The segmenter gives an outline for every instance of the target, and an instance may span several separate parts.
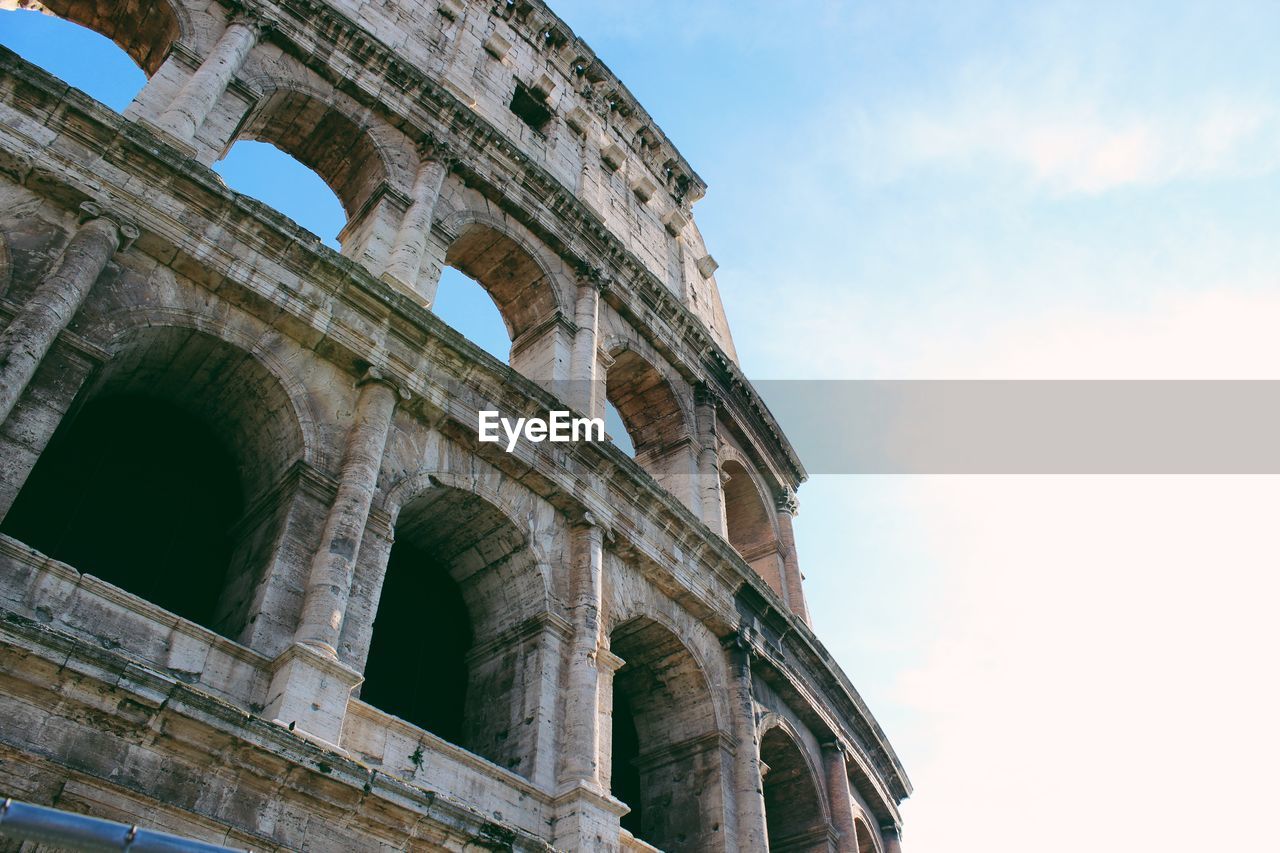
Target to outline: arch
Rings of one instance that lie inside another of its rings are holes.
[[[236,141],[246,139],[272,144],[318,174],[338,197],[349,220],[355,217],[382,183],[391,181],[393,160],[373,129],[336,106],[333,98],[299,85],[285,87],[268,78],[254,78],[250,83],[264,90],[264,96],[223,153],[224,158]]]
[[[771,853],[791,853],[795,851],[829,851],[831,847],[831,833],[824,806],[819,776],[797,734],[786,721],[775,717],[763,732],[760,742],[760,758],[764,772],[763,785],[768,846]]]
[[[302,433],[291,413],[288,396],[258,358],[221,338],[186,327],[133,328],[114,338],[110,357],[61,423],[5,519],[4,530],[29,545],[233,639],[241,639],[256,618],[257,593],[273,564],[272,547],[282,523],[277,514],[252,511],[302,453]]]
[[[497,305],[513,344],[519,342],[529,333],[563,313],[554,277],[547,262],[534,247],[500,220],[477,211],[465,210],[450,215],[439,223],[440,230],[449,235],[444,261],[481,285]]]
[[[778,532],[762,489],[748,467],[736,458],[730,457],[722,463],[724,506],[727,537],[731,545],[781,597],[784,593]]]
[[[857,853],[879,853],[880,849],[876,839],[876,835],[861,815],[856,815],[854,821]]]
[[[690,417],[669,380],[649,361],[628,345],[618,344],[608,351],[613,360],[608,369],[605,386],[606,397],[617,410],[632,441],[637,458],[658,455],[677,443],[690,437]]]
[[[615,626],[610,633],[610,650],[624,662],[614,674],[609,781],[612,794],[630,806],[631,812],[622,818],[622,825],[638,838],[663,850],[715,848],[723,817],[722,780],[726,771],[725,755],[716,720],[716,708],[706,674],[690,650],[671,629],[651,617],[637,616]]]
[[[42,11],[92,30],[110,39],[129,55],[149,78],[155,74],[173,48],[191,29],[182,7],[163,0],[143,0],[139,3],[124,4],[107,0],[41,0],[27,4],[25,8]]]
[[[380,584],[361,697],[367,702],[528,778],[533,770],[532,727],[525,725],[527,698],[539,667],[531,664],[540,652],[537,635],[523,629],[547,610],[546,575],[524,530],[502,508],[474,490],[454,487],[430,476],[425,488],[410,493],[401,485],[395,497],[410,495],[394,512],[394,540]]]

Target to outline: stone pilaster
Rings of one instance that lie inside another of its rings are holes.
[[[571,556],[571,608],[573,633],[565,673],[566,694],[565,698],[561,768],[558,780],[563,787],[581,784],[597,790],[601,789],[599,766],[600,743],[599,676],[597,659],[600,646],[603,564],[603,529],[589,513],[584,513],[583,519],[572,529]]]
[[[433,141],[420,147],[421,160],[412,190],[411,202],[400,224],[392,251],[381,279],[413,292],[420,273],[435,210],[443,183],[455,160],[446,146]],[[428,303],[434,302],[434,294],[431,294]]]
[[[570,366],[570,404],[588,416],[595,416],[597,399],[603,392],[603,388],[597,389],[596,352],[598,343],[599,305],[600,296],[607,283],[598,270],[590,269],[579,274],[574,317],[576,328],[573,341]]]
[[[838,853],[859,853],[852,804],[852,797],[848,775],[845,749],[843,744],[837,740],[822,744],[822,754],[827,783],[830,811],[835,830],[838,834]]]
[[[735,759],[734,786],[737,824],[735,837],[737,850],[767,850],[767,828],[763,792],[763,766],[760,759],[752,680],[751,660],[753,653],[749,637],[741,631],[729,638],[726,644],[729,655],[733,725],[737,743]]]
[[[699,383],[695,388],[695,412],[697,436],[699,448],[697,461],[700,484],[700,506],[702,520],[715,532],[723,537],[727,537],[724,506],[723,489],[720,473],[717,421],[718,396],[704,384]]]
[[[403,392],[373,368],[361,380],[353,424],[347,436],[336,496],[327,518],[317,551],[313,560],[301,618],[295,640],[335,659],[356,560],[370,509],[395,407]]]
[[[776,504],[779,535],[779,549],[783,564],[783,582],[785,586],[787,602],[791,610],[807,624],[811,624],[805,601],[793,529],[793,519],[798,511],[798,503],[794,491],[786,487],[777,496]]]
[[[184,148],[189,148],[198,130],[218,102],[256,44],[264,28],[264,22],[254,15],[240,14],[231,20],[208,55],[156,121],[156,126],[169,135]]]
[[[0,335],[0,424],[5,422],[57,337],[69,324],[108,262],[116,252],[126,249],[139,234],[134,226],[106,213],[97,204],[86,202],[80,206],[86,220],[68,242],[55,268],[42,282]]]

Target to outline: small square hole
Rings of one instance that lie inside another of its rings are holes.
[[[553,114],[545,102],[518,81],[510,106],[511,111],[537,132],[543,133]]]

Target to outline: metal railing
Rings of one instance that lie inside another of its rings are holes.
[[[46,807],[5,799],[0,807],[0,837],[52,845],[61,849],[94,853],[101,851],[128,851],[132,853],[228,853],[228,848],[152,830]]]

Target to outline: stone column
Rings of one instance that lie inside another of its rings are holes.
[[[598,341],[599,297],[606,284],[598,270],[586,270],[578,275],[578,289],[574,317],[576,328],[571,352],[570,373],[571,384],[569,402],[588,417],[595,417],[597,400],[596,375],[596,356]]]
[[[793,518],[798,511],[798,501],[793,490],[785,487],[777,496],[776,504],[779,533],[779,549],[783,564],[784,576],[783,581],[786,588],[788,603],[792,611],[808,625],[810,621],[805,601],[793,530]]]
[[[43,280],[0,335],[0,424],[5,422],[57,337],[69,324],[108,262],[116,252],[126,249],[139,234],[135,226],[104,213],[95,203],[86,202],[80,206],[86,220],[66,245],[54,270]]]
[[[727,537],[718,449],[717,420],[718,396],[702,382],[695,386],[695,415],[698,445],[698,468],[700,484],[700,499],[701,517],[708,527],[723,537]]]
[[[294,640],[335,659],[358,552],[372,502],[378,475],[396,404],[403,393],[372,367],[361,381],[353,424],[347,436],[336,496],[329,512],[311,568],[301,619]]]
[[[572,529],[571,554],[571,602],[573,635],[569,647],[569,658],[566,670],[566,685],[560,782],[562,787],[582,784],[600,790],[599,756],[600,740],[597,657],[600,645],[603,567],[603,530],[590,513],[584,513],[583,520]]]
[[[411,202],[400,224],[388,263],[381,275],[383,280],[411,291],[415,289],[430,231],[435,209],[444,180],[454,161],[447,147],[441,143],[431,141],[419,147],[421,160],[412,191]]]
[[[156,125],[185,146],[189,146],[197,131],[219,100],[257,42],[263,29],[263,21],[251,15],[239,14],[229,23],[208,55],[157,120]]]
[[[901,839],[900,828],[895,824],[882,824],[880,828],[881,835],[884,845],[884,853],[901,853]]]
[[[822,744],[822,749],[832,821],[839,836],[838,843],[839,853],[858,853],[858,847],[844,745],[839,740]]]
[[[767,828],[763,792],[763,771],[759,754],[759,742],[752,686],[751,658],[753,653],[749,637],[741,631],[728,639],[727,645],[730,661],[730,675],[732,687],[732,718],[737,742],[735,760],[734,786],[737,818],[736,847],[740,850],[767,850]]]

